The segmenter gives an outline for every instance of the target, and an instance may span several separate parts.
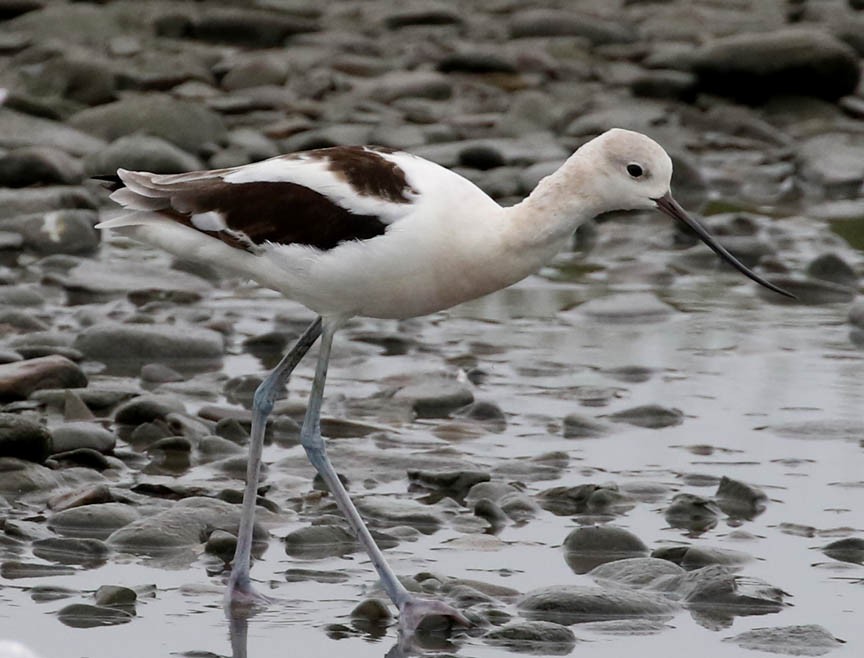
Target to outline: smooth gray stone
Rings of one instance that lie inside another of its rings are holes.
[[[124,527],[140,518],[139,512],[134,508],[124,503],[108,502],[109,503],[92,504],[68,509],[54,513],[48,520],[48,526],[63,536],[81,538],[105,539],[118,529]]]
[[[16,414],[0,413],[0,456],[18,458],[39,463],[43,463],[51,453],[52,439],[51,434],[45,426],[30,419]]]
[[[762,652],[794,656],[820,656],[842,646],[845,642],[835,637],[826,629],[819,625],[796,625],[791,626],[768,628],[758,628],[727,638],[722,641],[735,644],[742,648]]]
[[[116,444],[116,436],[111,432],[95,422],[83,422],[79,421],[59,425],[52,430],[52,439],[53,453],[59,453],[82,448],[89,448],[105,454],[113,452]]]
[[[618,589],[612,590],[574,585],[559,585],[539,589],[528,593],[518,602],[518,608],[523,615],[532,620],[548,621],[569,626],[575,623],[635,617],[671,616],[680,608],[676,603],[663,596],[632,590]]]

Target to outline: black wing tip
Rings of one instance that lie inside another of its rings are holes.
[[[91,180],[96,180],[103,184],[103,186],[113,192],[126,186],[117,174],[109,174],[107,175],[100,175],[90,176]]]

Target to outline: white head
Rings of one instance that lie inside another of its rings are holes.
[[[640,133],[616,128],[606,132],[582,146],[577,152],[579,158],[591,164],[590,192],[604,210],[622,210],[653,209],[657,208],[657,200],[670,193],[672,172],[672,160],[663,148],[652,139]]]
[[[588,199],[597,213],[618,210],[656,209],[685,224],[724,260],[757,283],[789,297],[793,296],[751,271],[719,244],[701,224],[689,216],[673,198],[671,192],[672,162],[665,150],[653,140],[640,133],[616,128],[606,132],[582,146],[570,160],[575,161],[574,174],[582,197]]]

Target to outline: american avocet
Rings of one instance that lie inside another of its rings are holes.
[[[744,267],[671,197],[672,161],[659,144],[639,133],[614,128],[580,147],[556,172],[542,180],[525,201],[504,209],[472,183],[446,168],[407,153],[373,147],[335,147],[282,156],[234,168],[169,175],[121,170],[112,199],[132,212],[99,224],[184,257],[222,265],[306,305],[318,316],[258,389],[254,398],[248,471],[237,546],[225,602],[256,600],[249,574],[253,518],[266,417],[292,370],[321,335],[320,353],[301,434],[301,444],[366,550],[390,599],[398,607],[403,628],[414,629],[421,618],[436,613],[467,624],[461,613],[443,602],[415,597],[398,580],[375,543],[330,462],[320,432],[320,412],[333,335],[350,317],[405,318],[431,313],[511,285],[537,270],[564,246],[579,223],[611,210],[658,209],[690,227],[717,254],[751,279],[780,294],[789,294]]]

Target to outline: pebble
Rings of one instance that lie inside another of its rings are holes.
[[[443,471],[409,470],[407,476],[412,486],[436,492],[441,497],[448,496],[457,501],[463,501],[468,494],[477,484],[490,481],[491,477],[489,473],[481,471]]]
[[[641,618],[656,616],[669,616],[675,613],[678,608],[677,604],[660,595],[625,589],[605,589],[575,585],[559,585],[542,588],[528,593],[518,602],[517,607],[524,616],[531,620],[547,621],[567,626],[577,623],[634,617]]]
[[[13,189],[0,188],[0,220],[28,215],[41,214],[56,210],[69,209],[86,209],[91,210],[97,208],[97,202],[94,196],[85,188],[76,186],[61,186],[52,185],[48,186]]]
[[[32,185],[72,185],[80,183],[84,176],[83,169],[79,161],[61,150],[47,146],[35,146],[14,149],[0,157],[0,187],[24,187]]]
[[[0,456],[18,458],[42,464],[52,452],[52,436],[48,429],[39,423],[19,415],[7,413],[0,413]]]
[[[829,197],[835,199],[857,199],[864,171],[864,136],[840,131],[823,133],[803,140],[797,145],[797,158],[800,163],[802,175],[824,188]]]
[[[48,527],[63,536],[77,538],[89,538],[101,540],[107,539],[114,531],[127,525],[139,519],[140,515],[134,508],[126,504],[117,502],[106,502],[108,503],[93,504],[61,510],[54,513],[48,520]]]
[[[94,628],[104,626],[111,626],[130,622],[134,618],[134,614],[124,609],[113,607],[76,603],[64,607],[57,612],[58,618],[64,625],[74,628]]]
[[[860,564],[864,564],[864,539],[856,537],[850,537],[837,540],[828,544],[821,549],[825,555],[839,561]]]
[[[96,605],[114,607],[133,607],[137,601],[138,596],[136,592],[128,587],[112,585],[103,585],[98,588],[94,595]]]
[[[618,490],[617,486],[611,485],[584,484],[571,487],[560,486],[545,490],[538,494],[538,500],[543,508],[557,515],[568,516],[581,514],[608,513],[620,513],[633,507],[634,501]]]
[[[583,37],[594,45],[621,43],[630,43],[636,40],[637,32],[633,26],[624,21],[601,18],[591,14],[565,10],[543,9],[529,9],[515,12],[511,17],[509,27],[510,36],[514,38],[573,36]]]
[[[203,169],[204,165],[197,157],[162,138],[149,135],[134,134],[119,137],[104,149],[87,157],[83,163],[89,175],[98,175],[113,174],[119,168],[135,171],[147,171],[164,174],[198,170]]]
[[[683,413],[676,409],[672,409],[658,405],[643,405],[608,415],[610,420],[645,428],[656,429],[680,425],[683,421]]]
[[[406,526],[414,528],[425,534],[432,534],[441,528],[444,523],[443,516],[432,507],[415,501],[377,497],[364,498],[356,503],[358,509],[365,518],[374,520],[379,527],[387,528],[401,526]]]
[[[854,92],[860,75],[856,53],[848,46],[831,35],[815,29],[790,28],[769,32],[737,34],[710,41],[699,49],[692,60],[692,67],[698,77],[700,86],[706,91],[748,102],[763,100],[770,97],[786,94],[814,96],[833,100]]]
[[[593,418],[585,416],[581,414],[573,413],[564,417],[562,425],[564,437],[570,439],[593,438],[601,437],[610,433],[611,429],[608,425]]]
[[[810,277],[831,282],[854,289],[858,287],[858,277],[854,270],[849,264],[836,254],[830,253],[826,253],[812,260],[807,266],[806,272]]]
[[[684,571],[681,567],[666,560],[653,557],[631,557],[606,562],[595,567],[588,574],[601,585],[608,583],[635,589],[652,588],[663,590],[659,585],[666,582],[672,577],[680,577],[684,575]]]
[[[774,275],[770,277],[771,282],[796,296],[795,302],[801,304],[815,305],[847,303],[852,301],[856,295],[856,291],[846,286],[822,280],[809,278],[803,278],[787,275]],[[758,293],[761,298],[774,303],[791,303],[791,301],[767,290],[763,292],[760,286]]]
[[[137,372],[143,363],[155,361],[168,361],[175,365],[183,364],[188,366],[221,360],[224,352],[224,339],[222,334],[211,330],[193,326],[178,327],[178,326],[105,323],[88,327],[78,334],[74,344],[87,358],[127,369],[133,368]]]
[[[239,506],[215,499],[202,497],[190,497],[176,502],[173,506],[154,515],[135,520],[118,529],[107,538],[107,544],[113,548],[140,555],[157,555],[174,552],[178,550],[201,545],[205,542],[206,533],[215,529],[236,532],[239,519]],[[256,523],[253,539],[257,544],[268,536],[266,531]]]
[[[602,563],[628,558],[648,556],[648,547],[635,535],[626,529],[617,527],[605,526],[585,526],[577,528],[569,533],[565,539],[563,545],[567,564],[577,573],[587,573]]]
[[[752,556],[744,552],[721,548],[701,546],[674,546],[654,550],[651,555],[656,558],[672,562],[688,570],[692,570],[711,565],[721,565],[732,566],[744,564],[753,560]]]
[[[290,532],[284,537],[284,545],[286,554],[294,558],[317,559],[346,555],[358,549],[355,538],[351,532],[341,526],[333,525],[315,525],[297,529]]]
[[[575,634],[568,628],[560,624],[544,621],[512,622],[490,631],[483,636],[483,640],[491,644],[503,647],[510,651],[522,653],[548,655],[567,655],[571,653],[577,641]]]
[[[53,471],[43,466],[27,461],[12,457],[0,457],[0,496],[4,496],[10,501],[20,496],[36,492],[48,492],[60,486],[61,478]]]
[[[64,537],[55,537],[36,540],[32,545],[33,554],[39,558],[64,564],[76,564],[91,566],[104,562],[109,554],[109,549],[102,541],[95,539]]]
[[[732,518],[751,520],[764,511],[767,505],[768,497],[766,493],[757,487],[723,476],[720,481],[715,496],[715,500],[722,511]]]
[[[688,529],[694,532],[703,532],[712,528],[718,523],[719,510],[714,502],[703,497],[687,493],[680,493],[675,495],[665,512],[665,518],[672,527]]]
[[[12,560],[8,560],[0,563],[0,576],[9,580],[25,578],[35,578],[70,575],[74,573],[74,569],[66,566],[30,563]]]
[[[810,624],[767,628],[758,628],[738,634],[732,637],[724,638],[723,641],[735,644],[741,648],[775,654],[798,656],[820,656],[842,646],[846,643],[835,636],[822,626]]]
[[[59,122],[18,112],[0,105],[0,147],[10,149],[36,147],[54,148],[73,156],[81,156],[96,152],[106,146],[105,141]]]
[[[427,376],[416,383],[409,384],[396,391],[393,397],[394,401],[408,404],[416,415],[421,418],[436,418],[445,417],[456,410],[474,402],[474,396],[469,387],[454,380]]]
[[[320,27],[315,19],[287,14],[248,9],[223,8],[225,9],[211,9],[191,22],[191,37],[207,41],[244,46],[253,46],[259,48],[280,47],[289,36],[317,31]]]
[[[207,145],[222,142],[228,136],[220,116],[200,105],[174,99],[165,94],[151,93],[127,97],[114,102],[83,110],[70,117],[68,125],[107,141],[113,141],[123,136],[140,133],[161,138],[192,154],[196,154]]]
[[[82,388],[87,386],[88,381],[86,376],[79,366],[63,356],[55,355],[18,361],[12,363],[0,364],[0,400],[12,400],[25,399],[35,391],[42,389],[69,388]]]
[[[673,308],[660,300],[652,293],[621,293],[600,297],[581,304],[577,309],[579,313],[601,322],[619,323],[656,322],[663,321],[678,312]]]

